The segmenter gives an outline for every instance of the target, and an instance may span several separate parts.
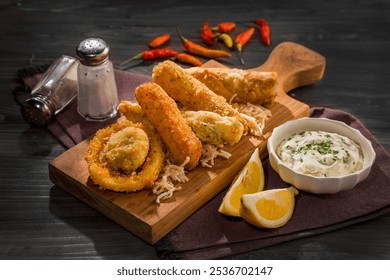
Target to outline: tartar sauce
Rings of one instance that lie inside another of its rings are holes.
[[[337,177],[353,173],[363,168],[363,163],[364,159],[360,145],[347,137],[338,134],[321,131],[301,131],[303,132],[293,134],[288,139],[284,139],[277,149],[276,152],[281,161],[294,170],[298,172],[318,177]]]

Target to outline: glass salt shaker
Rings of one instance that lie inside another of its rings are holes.
[[[90,38],[81,42],[78,46],[76,50],[77,55],[80,61],[78,68],[78,111],[86,120],[100,121],[104,121],[117,115],[118,98],[113,66],[109,58],[109,47],[104,40],[97,38]]]
[[[77,67],[78,63],[77,59],[66,55],[63,55],[55,60],[46,71],[42,80],[32,89],[31,96],[29,97],[22,103],[21,108],[22,115],[29,124],[39,127],[44,127],[48,125],[58,113],[68,105],[77,95]]]

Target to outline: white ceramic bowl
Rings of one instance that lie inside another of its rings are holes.
[[[268,140],[267,146],[268,150],[270,163],[273,169],[279,174],[283,181],[291,184],[301,190],[317,194],[327,194],[336,193],[343,190],[352,189],[357,184],[367,178],[376,156],[375,152],[370,141],[363,136],[361,132],[345,124],[345,123],[324,118],[303,118],[295,120],[289,121],[274,129],[272,134]],[[338,177],[317,177],[297,172],[293,170],[283,163],[276,154],[276,150],[282,141],[294,133],[304,131],[311,131],[318,130],[335,133],[345,136],[355,141],[361,146],[364,158],[364,164],[362,169],[349,175]]]

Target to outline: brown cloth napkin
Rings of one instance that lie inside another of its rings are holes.
[[[296,206],[292,219],[284,226],[278,229],[260,229],[252,226],[241,219],[223,216],[217,210],[226,190],[220,193],[157,243],[155,247],[159,257],[169,259],[215,259],[262,248],[291,240],[326,232],[370,219],[387,212],[390,208],[390,155],[378,142],[363,124],[353,116],[345,112],[324,108],[311,108],[311,117],[324,117],[341,121],[361,131],[372,142],[377,155],[375,163],[368,178],[353,189],[330,195],[318,195],[301,192],[296,199]],[[49,126],[48,130],[69,148],[90,136],[99,128],[106,126],[110,122],[87,122],[77,112],[76,102],[74,102],[57,116],[54,123]],[[115,71],[116,79],[120,99],[134,100],[134,88],[144,82],[149,81],[151,77],[119,71]],[[267,158],[263,162],[266,179],[265,189],[289,187],[270,166]],[[28,87],[33,87],[39,77],[35,76],[23,80]]]
[[[105,127],[115,121],[115,118],[103,122],[97,121],[86,121],[77,111],[77,103],[75,99],[56,116],[54,120],[47,128],[66,148],[70,148],[94,134],[99,129]],[[117,86],[119,100],[126,100],[135,101],[134,92],[135,88],[140,84],[151,80],[151,77],[144,75],[115,70],[115,78]],[[37,84],[39,80],[43,78],[43,74],[35,72],[42,72],[45,70],[40,67],[35,70],[23,71],[22,77],[18,79],[30,90]],[[17,100],[20,104],[29,93],[18,91],[14,93]],[[29,75],[30,72],[33,75]]]

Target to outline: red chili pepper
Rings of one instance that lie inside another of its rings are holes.
[[[168,33],[156,37],[149,42],[149,47],[151,48],[155,48],[159,47],[163,45],[169,41],[171,36],[169,33]]]
[[[140,59],[147,60],[151,60],[159,58],[169,57],[173,57],[178,55],[178,52],[175,51],[170,49],[160,48],[161,49],[156,49],[148,50],[138,54],[131,58],[121,63],[120,66],[122,66],[125,64],[134,60]]]
[[[210,58],[218,58],[229,57],[232,55],[231,54],[227,52],[222,50],[212,49],[206,48],[189,40],[182,35],[179,29],[177,27],[177,31],[184,46],[187,50],[190,53]]]
[[[233,22],[222,22],[217,25],[217,26],[212,28],[213,31],[217,31],[223,33],[228,33],[234,30],[236,26],[237,25]]]
[[[189,64],[195,66],[201,66],[202,64],[202,62],[200,60],[193,56],[185,53],[179,53],[176,57],[178,61],[184,63]]]
[[[240,54],[241,63],[244,65],[245,64],[242,55],[242,48],[251,38],[256,28],[252,27],[247,30],[239,34],[235,39],[235,43],[236,47]]]
[[[270,46],[270,29],[268,23],[263,19],[258,19],[255,21],[258,26],[259,24],[260,29],[260,33],[262,41],[266,46]]]
[[[202,26],[201,30],[201,34],[202,40],[205,44],[210,45],[215,45],[217,42],[217,40],[214,35],[208,23],[204,23]]]

